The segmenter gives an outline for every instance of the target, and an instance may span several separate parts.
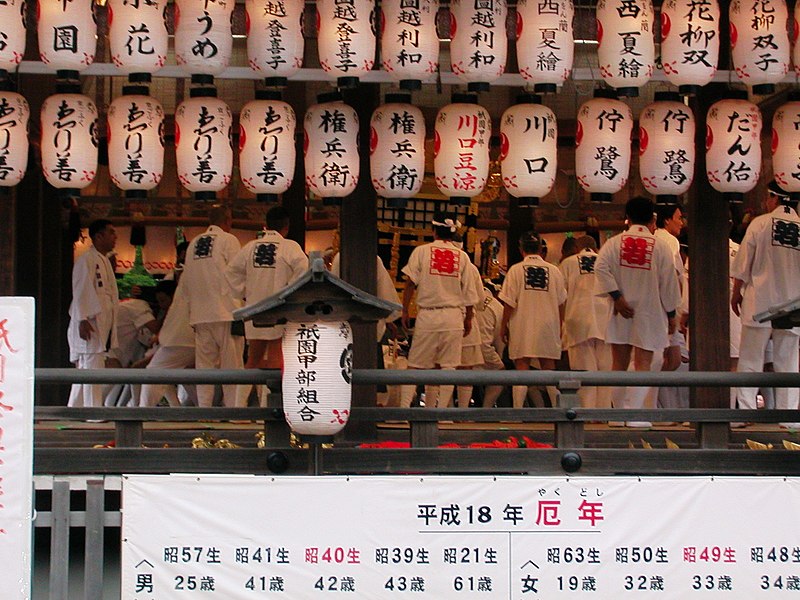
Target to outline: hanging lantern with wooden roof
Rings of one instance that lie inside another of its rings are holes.
[[[37,0],[37,29],[40,60],[53,70],[79,72],[85,70],[94,62],[97,39],[97,27],[93,10],[94,0],[74,0],[67,2],[60,0]]]
[[[772,142],[771,147],[774,178],[783,190],[793,195],[800,193],[800,95],[797,91],[789,94],[789,101],[783,104],[775,111],[772,122]]]
[[[592,201],[601,202],[611,202],[613,194],[621,190],[628,183],[631,155],[631,136],[633,125],[633,118],[630,108],[624,103],[616,99],[614,91],[597,89],[593,98],[584,103],[578,111],[575,160],[576,176],[581,187],[590,193]]]
[[[304,40],[302,26],[305,0],[285,0],[278,2],[271,0],[246,0],[246,14],[247,52],[249,66],[263,75],[268,86],[285,86],[288,78],[298,72],[302,66],[304,53]]]
[[[638,97],[638,88],[646,84],[654,72],[655,65],[654,12],[651,0],[598,0],[596,11],[597,20],[598,58],[600,73],[607,84],[616,89],[619,96],[628,97]]]
[[[155,73],[165,65],[168,53],[168,35],[164,15],[167,4],[164,0],[151,2],[131,2],[127,0],[107,0],[110,54],[112,62],[122,73]]]
[[[518,98],[517,103],[506,110],[501,119],[501,163],[502,183],[509,194],[516,198],[520,207],[538,206],[540,198],[550,193],[554,185],[557,171],[557,120],[552,110],[541,104],[541,97],[532,95],[523,95]]]
[[[380,106],[373,112],[370,125],[370,167],[372,184],[378,195],[388,199],[388,205],[392,207],[404,207],[408,199],[418,194],[422,186],[425,172],[425,124],[422,112],[419,108],[410,104],[411,96],[407,94],[387,94],[385,99],[386,103]]]
[[[709,109],[706,121],[706,166],[708,179],[712,187],[723,194],[729,201],[741,202],[743,194],[753,189],[758,182],[761,166],[761,141],[762,118],[759,107],[747,100],[747,93],[743,91],[731,91],[728,98],[714,103]]]
[[[731,55],[736,73],[740,80],[752,88],[753,94],[764,95],[774,93],[776,83],[780,82],[788,72],[791,51],[787,28],[788,12],[785,0],[732,0],[729,7]]]
[[[0,5],[0,38],[3,42],[0,46],[0,75],[3,71],[10,72],[15,72],[23,58],[26,46],[26,18],[25,11],[27,3],[23,0],[7,0]]]
[[[0,187],[9,187],[17,185],[25,175],[27,169],[29,148],[28,129],[30,110],[27,100],[21,95],[9,90],[2,90],[0,94],[0,110],[4,116],[0,123]],[[0,82],[0,89],[11,87],[5,81],[5,86]]]
[[[720,8],[717,0],[704,0],[700,2],[693,0],[666,0],[661,6],[661,56],[664,74],[669,82],[679,87],[679,93],[686,95],[695,95],[701,87],[712,81],[718,66],[720,39]]]
[[[258,201],[277,201],[278,195],[286,192],[294,179],[296,154],[295,141],[296,119],[294,111],[290,105],[280,100],[280,94],[275,92],[258,91],[255,100],[247,103],[242,107],[240,115],[239,152],[240,176],[245,187],[257,196]]]
[[[517,33],[516,48],[520,74],[526,82],[534,83],[534,93],[556,93],[557,89],[570,75],[573,66],[574,48],[574,38],[573,27],[574,9],[572,0],[552,0],[545,2],[538,0],[518,0],[516,11],[516,27]]]
[[[655,196],[658,203],[677,204],[677,197],[687,192],[693,180],[695,160],[695,119],[691,109],[680,101],[680,96],[674,92],[656,92],[654,101],[643,109],[639,119],[639,154],[640,178],[646,190]]]
[[[358,85],[360,77],[371,71],[374,65],[376,48],[375,25],[375,0],[319,0],[316,2],[318,35],[317,41],[320,63],[324,71],[336,80],[340,88],[352,88]]]
[[[422,81],[428,82],[433,79],[439,68],[439,41],[436,29],[436,21],[439,5],[438,0],[416,0],[412,3],[405,0],[383,0],[381,4],[381,55],[383,59],[383,69],[388,72],[393,81],[398,81],[401,89],[413,90],[420,89]]]
[[[478,3],[474,0],[450,0],[450,52],[451,70],[460,80],[468,84],[468,91],[487,91],[491,83],[497,80],[505,71],[507,61],[508,43],[506,28],[507,10],[506,0],[492,0]]]
[[[230,0],[175,0],[175,55],[177,64],[190,75],[217,75],[225,70],[230,63],[232,51],[232,16],[235,3]]]

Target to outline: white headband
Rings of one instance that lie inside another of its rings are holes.
[[[461,224],[458,220],[454,220],[450,218],[446,218],[443,222],[439,222],[435,220],[431,221],[433,225],[439,227],[448,227],[451,232],[455,233],[460,226],[461,228]]]

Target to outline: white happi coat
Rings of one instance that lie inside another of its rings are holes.
[[[220,227],[212,225],[203,233],[194,238],[188,247],[181,282],[184,288],[189,309],[189,319],[191,326],[201,323],[232,322],[232,312],[241,306],[241,302],[233,296],[225,274],[228,263],[232,260],[241,247],[239,240],[233,235],[224,231]]]
[[[744,284],[742,289],[743,297],[740,313],[743,326],[754,327],[771,327],[771,322],[759,323],[754,320],[754,315],[791,300],[800,297],[800,218],[792,208],[780,206],[770,213],[756,217],[749,226],[731,267],[731,277],[742,280]],[[800,328],[793,328],[792,333],[800,334]]]
[[[116,280],[110,261],[92,246],[77,259],[73,267],[72,276],[72,300],[69,310],[68,342],[70,349],[70,361],[76,362],[79,354],[99,354],[118,346],[116,330],[117,313],[119,300]],[[79,333],[79,322],[88,319],[94,329],[89,340],[82,340]]]
[[[475,306],[475,310],[473,311],[472,326],[470,332],[462,338],[462,348],[473,347],[480,347],[482,342],[481,335],[477,320],[477,316],[482,302],[478,302]],[[479,269],[469,261],[467,272],[471,280],[472,289],[471,293],[482,299],[484,290],[482,280]],[[466,318],[465,307],[462,311],[462,315]]]
[[[227,267],[226,274],[229,283],[236,297],[243,299],[246,304],[253,304],[275,294],[293,282],[308,270],[308,258],[297,242],[285,238],[277,231],[269,230],[259,239],[253,240],[244,245]],[[277,339],[282,337],[283,326],[269,327],[256,327],[248,320],[245,324],[245,334],[247,339]]]
[[[564,325],[564,346],[568,349],[591,339],[604,340],[608,321],[611,315],[612,305],[609,297],[603,297],[595,295],[595,265],[597,258],[597,253],[589,249],[585,249],[580,252],[565,259],[559,266],[564,277],[567,294]]]
[[[617,314],[610,317],[605,339],[608,344],[626,344],[652,351],[661,350],[669,345],[667,312],[676,311],[680,303],[680,291],[675,271],[674,254],[664,241],[656,238],[644,225],[632,225],[628,231],[617,235],[608,240],[600,250],[595,267],[595,294],[606,297],[610,291],[620,291],[636,314],[628,320]]]
[[[482,303],[476,306],[476,319],[481,338],[481,347],[485,364],[502,368],[502,356],[505,346],[502,337],[502,325],[503,305],[495,298],[490,290],[483,288],[483,294],[484,298]]]
[[[159,344],[162,347],[181,347],[194,348],[195,344],[195,340],[194,333],[189,322],[189,312],[183,280],[182,278],[175,291],[173,298],[164,320],[158,336]]]
[[[527,256],[509,269],[499,296],[500,300],[508,306],[514,309],[509,321],[509,357],[513,360],[524,358],[560,358],[562,346],[559,308],[566,300],[567,295],[563,276],[558,267],[546,262],[539,254]]]

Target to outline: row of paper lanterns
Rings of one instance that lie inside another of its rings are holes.
[[[597,4],[598,55],[600,75],[623,95],[635,95],[637,89],[649,81],[655,68],[654,12],[651,0],[599,0]],[[786,0],[731,0],[729,10],[733,65],[739,78],[759,93],[766,93],[789,72],[791,47],[787,29],[788,13]],[[661,14],[661,58],[666,78],[687,93],[711,81],[718,67],[720,10],[717,0],[671,0],[663,3]],[[517,0],[517,57],[520,75],[540,92],[551,92],[569,77],[573,61],[573,5],[571,0]],[[450,0],[451,70],[474,89],[483,89],[505,72],[507,57],[506,0]],[[382,66],[394,79],[413,89],[422,81],[432,81],[439,68],[439,42],[436,32],[437,0],[382,0],[380,18]],[[373,68],[376,46],[374,0],[317,0],[319,64],[333,77],[353,83]],[[271,80],[291,77],[302,67],[304,47],[301,18],[305,0],[246,0],[248,65]],[[232,0],[175,0],[175,60],[190,74],[219,75],[230,63],[232,48]],[[164,16],[167,1],[108,0],[110,57],[121,73],[156,73],[165,63],[169,46]],[[38,36],[41,60],[54,70],[84,71],[95,60],[97,27],[93,17],[93,0],[38,0]],[[15,70],[25,52],[24,0],[7,0],[0,5],[0,28],[4,42],[0,54],[0,68]],[[794,43],[794,64],[800,69],[800,48]],[[800,3],[796,3],[793,32],[797,32]]]
[[[175,126],[177,172],[183,187],[202,196],[220,192],[230,183],[233,171],[232,114],[226,103],[215,97],[214,88],[198,88],[176,109]],[[125,94],[112,102],[108,111],[109,176],[119,188],[136,196],[156,188],[164,173],[164,112],[159,102],[136,87],[126,87]],[[489,179],[491,115],[469,95],[455,95],[452,103],[439,110],[434,132],[434,170],[437,187],[454,203],[466,203],[483,191]],[[583,104],[578,111],[575,160],[577,181],[598,200],[607,200],[627,184],[631,159],[631,136],[634,123],[630,107],[599,89],[596,96]],[[551,191],[556,177],[558,131],[554,112],[526,96],[505,111],[500,122],[502,183],[511,195],[531,204]],[[421,110],[408,102],[408,95],[387,95],[387,103],[375,109],[370,122],[370,179],[379,196],[400,200],[413,197],[421,190],[425,171],[425,124]],[[693,181],[695,157],[695,117],[676,95],[660,93],[642,112],[639,123],[640,174],[644,187],[655,196],[672,197],[685,193]],[[359,179],[358,122],[356,112],[333,92],[308,109],[304,118],[305,179],[310,192],[324,198],[344,198],[353,192]],[[264,97],[245,104],[240,115],[239,170],[243,185],[253,193],[275,196],[288,190],[295,174],[295,113],[288,103]],[[75,93],[60,93],[46,98],[41,110],[43,176],[56,188],[81,189],[93,182],[97,168],[97,108],[88,97]],[[707,117],[706,151],[707,177],[715,190],[738,195],[751,190],[758,182],[761,165],[761,113],[744,97],[721,100],[710,107]],[[11,91],[0,93],[0,186],[17,185],[27,168],[29,107],[24,97]],[[775,177],[787,191],[800,193],[800,101],[792,100],[777,109],[773,121],[772,146]]]

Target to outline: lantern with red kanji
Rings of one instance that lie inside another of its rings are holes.
[[[468,91],[487,91],[491,83],[498,79],[505,72],[508,44],[506,30],[507,6],[506,0],[493,0],[489,2],[477,2],[473,0],[450,0],[450,52],[451,70],[460,80],[468,84]]]
[[[720,42],[720,8],[717,0],[704,0],[700,2],[693,0],[666,0],[661,7],[661,55],[664,74],[669,82],[680,87],[678,92],[685,95],[695,95],[700,88],[712,80],[717,70]]]
[[[516,45],[519,72],[525,81],[534,84],[534,93],[555,93],[557,89],[569,76],[572,70],[574,51],[573,19],[574,11],[572,0],[553,0],[546,2],[539,0],[518,0],[516,15],[517,38]]]
[[[760,138],[762,126],[762,118],[759,108],[748,100],[746,92],[729,92],[731,97],[715,103],[709,109],[706,121],[706,164],[708,180],[714,189],[724,194],[726,198],[732,201],[741,201],[742,195],[755,187],[760,176],[761,160],[761,149]]]
[[[177,107],[175,115],[176,157],[178,179],[188,191],[193,192],[198,200],[215,200],[217,192],[223,190],[231,181],[233,162],[233,153],[231,142],[232,113],[227,104],[216,97],[216,90],[212,88],[196,88],[191,90],[190,97]]]
[[[164,15],[166,8],[166,2],[131,2],[127,0],[107,0],[109,34],[109,41],[111,60],[122,73],[155,73],[165,65],[168,52],[168,35]]]
[[[340,199],[351,194],[357,185],[360,172],[360,165],[357,141],[359,128],[358,116],[353,108],[341,101],[341,96],[336,92],[320,95],[318,99],[319,103],[309,107],[305,115],[304,124],[304,158],[306,183],[312,193],[323,198],[324,202],[328,204],[340,203]]]
[[[621,190],[627,183],[629,175],[631,152],[631,137],[633,122],[631,110],[626,104],[616,99],[613,92],[605,90],[595,90],[595,97],[582,105],[578,112],[576,139],[575,165],[577,179],[582,188],[590,192],[592,201],[601,202],[611,202],[613,194]]]
[[[40,112],[42,137],[41,142],[42,170],[47,181],[55,188],[66,190],[78,190],[87,187],[95,179],[98,163],[98,140],[97,127],[98,111],[91,99],[84,95],[76,93],[58,93],[45,99]]]
[[[557,124],[556,117],[552,110],[542,105],[538,96],[527,95],[520,98],[517,104],[506,110],[501,119],[501,172],[503,185],[510,195],[516,198],[520,207],[537,206],[540,198],[548,194],[553,188],[557,171]]]
[[[295,144],[296,116],[290,105],[280,100],[279,93],[259,92],[256,100],[249,102],[242,107],[240,115],[239,156],[240,176],[245,187],[257,196],[258,201],[276,201],[279,194],[286,193],[294,178],[296,153]]]
[[[37,29],[40,60],[51,69],[58,71],[83,71],[93,63],[96,54],[97,28],[93,10],[94,0],[72,0],[68,2],[61,0],[39,0],[37,4]]]
[[[285,0],[278,2],[271,0],[246,0],[247,57],[250,67],[263,75],[267,81],[267,85],[285,85],[287,78],[297,73],[302,66],[304,51],[304,40],[302,26],[304,0]]]
[[[477,104],[476,95],[460,94],[453,94],[452,103],[439,110],[435,124],[434,157],[434,167],[436,184],[441,193],[449,197],[451,203],[458,205],[469,205],[470,199],[480,194],[485,188],[489,174],[489,144],[491,133],[491,119],[487,110]]]
[[[383,59],[383,69],[388,72],[393,81],[398,81],[401,89],[415,90],[420,88],[423,81],[431,81],[439,69],[439,41],[436,29],[436,21],[439,4],[438,0],[420,0],[410,3],[404,0],[382,0],[381,5],[381,55]]]
[[[598,0],[596,11],[597,20],[598,58],[600,73],[607,84],[616,89],[619,96],[638,97],[638,89],[649,81],[655,69],[654,16],[652,0]]]
[[[421,189],[425,171],[425,153],[424,149],[426,128],[422,111],[410,103],[410,94],[387,94],[385,104],[378,107],[373,113],[370,125],[370,167],[372,184],[378,195],[388,199],[388,205],[394,207],[404,207],[407,199],[416,195]]]
[[[155,188],[163,178],[164,162],[164,112],[160,103],[148,95],[147,86],[124,86],[123,95],[115,99],[108,108],[108,135],[109,175],[115,185],[126,192],[127,197],[146,197],[146,192]]]
[[[772,158],[774,178],[782,189],[794,195],[800,194],[800,131],[797,126],[800,122],[800,96],[795,92],[789,95],[789,101],[781,105],[774,113],[772,124]]]
[[[323,70],[338,81],[339,87],[348,88],[357,86],[360,78],[372,70],[375,59],[376,44],[374,15],[375,7],[374,0],[319,0],[316,3],[317,13],[318,36],[317,40],[320,64]]]
[[[175,0],[175,55],[177,64],[191,75],[217,75],[226,69],[230,63],[232,51],[232,29],[231,22],[235,3],[230,0]]]
[[[790,57],[790,46],[787,28],[788,12],[785,0],[731,0],[729,9],[731,55],[736,73],[740,80],[752,87],[753,94],[764,95],[774,93],[775,85],[788,73]]]
[[[695,120],[691,109],[681,102],[679,94],[672,92],[656,92],[655,101],[644,108],[639,119],[639,130],[640,178],[646,190],[656,196],[658,203],[673,204],[677,202],[677,197],[687,192],[693,180],[695,159]]]
[[[26,4],[24,0],[8,0],[0,5],[0,38],[3,42],[0,46],[0,70],[12,72],[17,70],[25,52],[26,44],[25,13]]]
[[[3,118],[0,122],[0,187],[9,187],[17,185],[23,178],[27,169],[29,145],[28,136],[28,126],[30,114],[30,109],[27,101],[22,95],[9,91],[0,91],[0,110],[2,110]]]

